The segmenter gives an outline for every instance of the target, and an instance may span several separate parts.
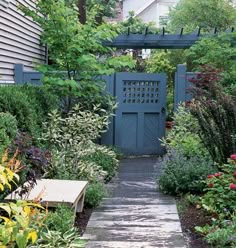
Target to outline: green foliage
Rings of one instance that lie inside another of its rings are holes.
[[[74,226],[74,210],[66,206],[61,204],[62,205],[59,204],[55,210],[56,211],[49,211],[49,212],[46,219],[44,223],[49,230],[52,231],[58,231],[62,233],[64,233],[69,230]]]
[[[147,68],[147,72],[152,73],[165,73],[169,76],[171,76],[175,70],[175,68],[170,62],[170,52],[159,52],[159,51],[151,54],[151,56],[146,62]]]
[[[119,2],[119,0],[108,0],[110,1],[104,0],[87,0],[86,2],[88,10],[93,9],[95,5],[99,6],[99,16],[106,17],[115,17],[117,13],[116,12],[116,6]]]
[[[11,142],[15,137],[17,132],[17,122],[14,116],[13,116],[9,113],[4,113],[0,112],[0,155],[2,155],[5,150]]]
[[[107,176],[106,174],[105,179],[106,182],[110,180],[115,175],[118,165],[118,161],[116,158],[116,154],[111,150],[107,148],[99,146],[96,146],[93,153],[92,153],[88,151],[88,154],[82,157],[82,161],[95,163],[97,165],[102,168],[103,171],[107,172]]]
[[[209,1],[201,0],[180,0],[177,4],[172,10],[169,15],[169,26],[172,31],[174,31],[178,28],[184,28],[188,32],[193,32],[196,28],[201,27],[208,31],[213,28],[217,27],[218,29],[223,31],[232,26],[233,26],[236,20],[236,11],[232,4],[232,1],[228,0],[207,0]]]
[[[226,164],[221,167],[222,172],[216,173],[212,175],[208,175],[208,177],[205,183],[206,186],[205,191],[206,192],[202,198],[201,202],[203,207],[207,210],[212,213],[217,213],[221,217],[227,217],[234,212],[235,208],[236,200],[236,192],[234,187],[236,183],[236,165],[234,161],[229,161],[229,164]]]
[[[175,65],[174,67],[170,60],[171,54],[170,52],[163,52],[157,51],[159,52],[154,52],[152,53],[150,58],[146,60],[146,71],[150,73],[166,73],[168,77],[168,85],[167,106],[168,114],[170,114],[174,111],[173,110],[174,104],[173,106],[174,99],[173,90],[174,92],[173,81],[173,74],[175,71]]]
[[[101,202],[103,198],[104,197],[106,196],[106,192],[105,187],[103,183],[96,182],[91,184],[90,183],[86,190],[85,201],[85,206],[87,207],[94,208],[98,206]]]
[[[64,233],[62,233],[58,231],[54,231],[48,230],[47,232],[43,232],[37,241],[36,245],[31,245],[27,247],[32,248],[76,248],[81,248],[85,247],[85,241],[80,239],[80,237],[76,228],[72,228],[70,229]]]
[[[0,111],[3,112],[8,112],[12,114],[12,115],[16,117],[18,124],[18,128],[21,130],[27,131],[32,134],[35,134],[36,130],[40,128],[39,127],[37,121],[37,114],[34,108],[34,104],[33,99],[26,94],[21,91],[19,87],[13,86],[8,86],[4,87],[0,87]]]
[[[93,111],[81,110],[80,106],[75,106],[71,112],[69,113],[67,117],[63,118],[56,112],[53,112],[49,117],[50,122],[45,125],[46,131],[42,138],[44,140],[48,142],[53,150],[54,158],[52,164],[52,166],[47,168],[47,176],[62,179],[85,179],[91,181],[103,181],[107,174],[100,162],[88,159],[93,154],[100,152],[103,156],[112,160],[112,163],[117,163],[115,159],[115,153],[110,150],[110,149],[96,145],[93,141],[96,141],[108,126],[110,114],[97,106],[94,107]]]
[[[218,69],[223,69],[222,73],[223,77],[221,84],[228,89],[233,86],[235,87],[236,77],[236,62],[235,58],[236,54],[236,48],[235,44],[236,36],[233,32],[232,34],[223,34],[216,37],[209,38],[204,38],[199,41],[189,49],[184,52],[186,56],[188,61],[188,65],[189,69],[199,70],[201,65],[209,64],[213,66]]]
[[[78,11],[76,7],[73,3],[63,0],[59,1],[55,0],[44,1],[40,0],[36,4],[36,10],[34,11],[21,6],[22,11],[40,25],[43,31],[42,36],[42,43],[47,45],[50,52],[50,59],[53,65],[42,66],[41,70],[45,75],[44,80],[46,84],[60,92],[60,96],[64,99],[65,104],[64,111],[68,113],[73,105],[74,98],[88,99],[87,104],[89,100],[98,96],[103,92],[103,84],[97,79],[102,75],[109,75],[119,68],[128,67],[134,67],[134,63],[130,57],[120,57],[114,58],[112,55],[112,49],[102,45],[102,40],[110,40],[117,35],[117,30],[116,26],[108,23],[102,23],[100,26],[96,25],[97,5],[87,14],[87,22],[83,25],[78,20]],[[45,16],[47,16],[47,21],[45,21]],[[66,73],[60,73],[65,70]],[[55,73],[57,70],[59,73]]]
[[[45,123],[45,132],[42,139],[48,141],[50,145],[56,148],[67,149],[68,147],[75,146],[83,142],[89,141],[93,141],[100,137],[100,136],[107,128],[109,123],[109,119],[112,114],[102,109],[98,106],[94,106],[93,111],[86,110],[82,110],[80,106],[76,105],[67,116],[63,119],[57,111],[53,111],[49,116],[49,122]]]
[[[40,205],[32,203],[28,203],[24,201],[18,201],[15,203],[4,203],[0,204],[0,208],[6,212],[8,216],[7,217],[1,216],[1,218],[3,221],[0,225],[0,243],[1,247],[11,247],[26,248],[28,243],[34,244],[38,238],[37,234],[38,228],[40,228],[43,222],[45,215],[46,214],[42,212],[38,209],[42,208]]]
[[[199,134],[202,141],[205,146],[209,152],[213,160],[217,162],[222,163],[227,162],[227,158],[234,152],[236,145],[236,135],[235,131],[236,121],[236,113],[235,100],[231,96],[226,94],[221,87],[217,84],[221,78],[218,70],[215,70],[208,67],[202,68],[202,72],[198,74],[197,78],[192,81],[194,85],[193,89],[193,93],[196,100],[192,102],[190,106],[190,110],[193,116],[197,119],[200,130]]]
[[[199,128],[197,120],[190,112],[184,105],[180,105],[177,110],[174,114],[173,119],[174,124],[173,128],[169,131],[166,137],[162,139],[163,144],[167,147],[167,149],[171,148],[176,150],[182,153],[187,157],[191,157],[196,155],[200,157],[201,156],[207,157],[209,155],[202,142],[199,136]]]
[[[163,172],[158,180],[159,187],[162,192],[174,195],[191,192],[192,193],[198,193],[203,191],[204,185],[203,181],[206,176],[210,173],[215,171],[214,167],[212,166],[212,162],[201,156],[192,155],[194,156],[187,158],[180,152],[172,150],[169,155],[169,158],[163,162],[164,164]]]
[[[130,11],[128,16],[125,21],[120,22],[120,32],[126,33],[129,27],[131,33],[143,33],[148,26],[149,33],[155,33],[159,30],[156,27],[155,23],[153,22],[146,23],[142,21],[142,19],[136,16],[134,11]]]
[[[4,87],[0,87],[0,112],[7,112],[16,117],[17,123],[18,128],[22,131],[26,131],[33,135],[37,137],[39,135],[42,124],[42,122],[46,120],[47,116],[47,112],[55,108],[58,102],[54,95],[47,92],[47,90],[42,87],[24,86],[8,86]]]
[[[235,247],[236,245],[236,235],[235,237],[236,229],[236,218],[234,213],[228,220],[218,220],[214,219],[212,225],[207,225],[203,227],[197,227],[195,228],[198,233],[205,236],[205,240],[210,244],[215,246],[214,247],[222,248],[223,247]]]

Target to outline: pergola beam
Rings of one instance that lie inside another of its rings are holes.
[[[184,35],[180,33],[179,35],[165,34],[165,30],[163,28],[162,34],[131,34],[127,35],[123,34],[120,35],[112,41],[107,41],[103,43],[106,46],[120,48],[134,48],[132,49],[141,48],[148,49],[148,48],[152,49],[153,48],[165,48],[163,49],[172,48],[188,48],[192,46],[199,38],[199,34]]]
[[[164,27],[159,34],[148,34],[148,28],[146,28],[143,34],[134,34],[130,32],[130,28],[128,28],[127,34],[121,34],[111,41],[107,41],[103,42],[103,45],[106,46],[127,49],[182,49],[189,48],[196,43],[199,39],[206,34],[201,34],[201,28],[200,28],[191,34],[184,34],[184,29],[182,28],[175,34],[167,34]],[[218,31],[216,27],[211,34],[207,35],[217,35]],[[234,32],[234,28],[228,30],[225,32]]]

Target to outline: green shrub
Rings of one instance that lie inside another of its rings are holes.
[[[209,155],[201,140],[199,136],[199,128],[198,123],[197,121],[184,105],[180,105],[175,113],[173,118],[174,124],[173,128],[168,132],[167,137],[162,140],[163,144],[164,145],[168,148],[177,150],[182,153],[187,157],[191,157],[196,155],[199,156],[209,156]]]
[[[17,132],[17,122],[14,116],[13,116],[9,113],[1,113],[0,111],[0,155],[2,154],[7,147],[15,137]]]
[[[108,173],[103,168],[101,164],[96,163],[92,160],[85,157],[89,157],[99,151],[102,153],[104,157],[112,159],[114,163],[117,163],[115,153],[109,149],[95,144],[93,141],[100,137],[106,128],[109,122],[110,113],[108,113],[99,107],[94,107],[93,111],[83,110],[77,104],[66,118],[62,118],[58,112],[54,111],[49,115],[49,121],[45,126],[46,131],[43,135],[43,139],[49,144],[53,151],[53,157],[52,166],[47,168],[47,176],[60,179],[83,179],[91,181],[103,181]]]
[[[74,226],[74,210],[64,205],[60,204],[59,204],[55,210],[56,211],[49,211],[48,215],[44,223],[50,231],[58,231],[62,233],[64,233],[70,229]]]
[[[229,161],[231,162],[220,167],[222,171],[217,173],[208,175],[208,176],[205,182],[205,193],[203,197],[201,202],[203,207],[207,210],[212,213],[216,213],[222,216],[227,217],[232,214],[235,210],[236,198],[236,165],[235,161]]]
[[[212,166],[212,162],[203,157],[199,156],[193,156],[188,158],[183,154],[178,151],[174,151],[172,150],[169,155],[168,159],[162,162],[164,165],[164,167],[161,175],[157,182],[161,191],[169,194],[176,195],[189,192],[194,193],[198,193],[203,191],[205,185],[203,181],[207,175],[217,170]]]
[[[111,149],[104,147],[100,146],[96,146],[96,147],[93,152],[89,154],[82,157],[82,161],[92,162],[94,163],[103,169],[103,171],[107,172],[107,174],[105,177],[105,181],[109,181],[115,175],[117,168],[118,164],[118,160],[116,159],[116,155]]]
[[[228,94],[224,93],[224,89],[220,85],[222,78],[222,71],[218,70],[211,66],[206,65],[201,68],[201,72],[197,74],[197,77],[191,80],[193,85],[192,90],[195,100],[190,105],[191,114],[196,118],[198,122],[200,138],[207,149],[213,160],[219,163],[226,163],[229,156],[236,151],[236,110],[235,99]]]
[[[208,225],[201,227],[195,227],[196,231],[202,235],[206,237],[203,238],[211,245],[215,247],[221,248],[224,247],[236,247],[236,219],[235,215],[232,215],[232,219],[228,220],[223,220],[225,219],[218,220],[214,219],[212,225]]]
[[[0,87],[0,112],[8,112],[16,117],[18,123],[18,127],[21,131],[25,131],[37,137],[39,135],[42,124],[42,122],[46,120],[47,116],[47,112],[52,110],[56,106],[57,102],[55,97],[46,91],[43,87],[39,87],[29,86],[6,86]]]
[[[104,185],[104,184],[97,182],[98,183],[93,183],[89,184],[89,185],[86,190],[85,201],[85,206],[87,207],[94,208],[98,206],[101,202],[104,196],[105,198],[106,194],[106,191]]]

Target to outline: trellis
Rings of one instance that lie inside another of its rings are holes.
[[[148,28],[146,28],[144,33],[138,34],[131,33],[130,28],[128,28],[127,33],[119,35],[111,41],[104,41],[103,44],[105,46],[120,48],[127,49],[166,49],[182,49],[189,48],[193,45],[202,37],[213,36],[218,34],[217,28],[208,34],[201,34],[201,28],[190,34],[184,34],[184,29],[182,28],[175,34],[171,34],[167,33],[166,29],[162,28],[161,32],[157,34],[149,34]],[[225,33],[232,33],[236,30],[233,27],[225,31]]]

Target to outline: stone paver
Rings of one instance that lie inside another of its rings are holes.
[[[142,158],[124,159],[121,163],[117,178],[109,186],[111,193],[110,197],[105,199],[101,205],[93,213],[90,219],[83,238],[89,240],[87,244],[86,248],[154,248],[184,248],[185,244],[177,211],[175,200],[171,197],[162,194],[156,190],[156,185],[155,181],[156,176],[155,169],[156,158],[152,157],[149,158]]]

